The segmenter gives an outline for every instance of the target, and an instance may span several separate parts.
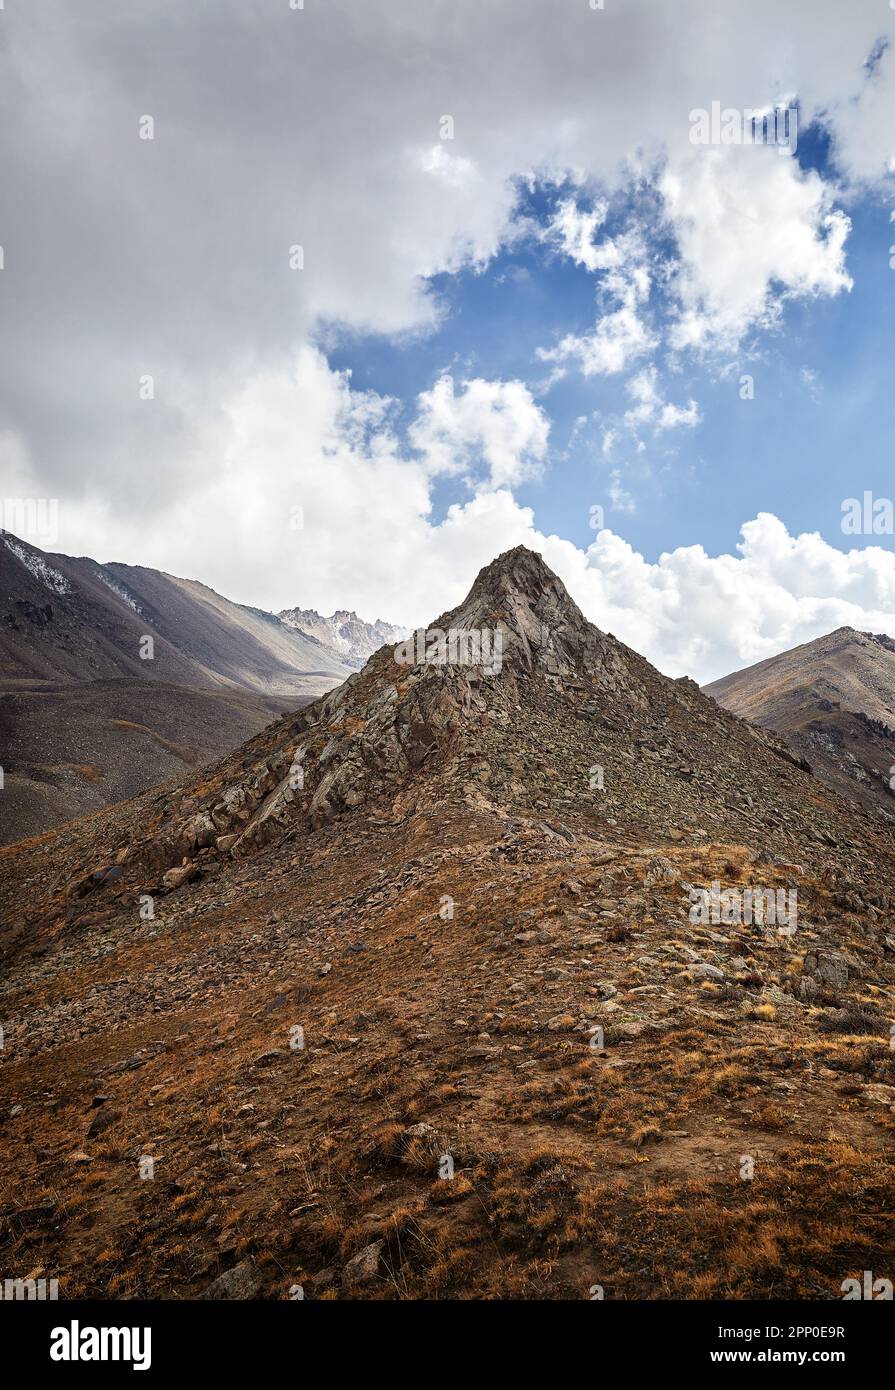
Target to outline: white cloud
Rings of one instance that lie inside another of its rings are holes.
[[[543,541],[543,554],[559,573],[588,617],[638,650],[669,675],[689,674],[704,683],[844,625],[895,634],[895,554],[876,546],[842,553],[813,532],[793,537],[778,518],[762,512],[742,527],[736,554],[709,555],[701,545],[677,548],[650,564],[624,540],[607,529],[601,532],[586,552],[552,537]]]
[[[615,468],[610,471],[608,493],[611,507],[613,511],[625,513],[632,513],[637,509],[633,496],[622,486],[620,469]]]
[[[701,416],[697,403],[692,398],[685,407],[680,407],[668,402],[662,407],[657,424],[657,432],[665,431],[682,427],[692,427],[701,422]]]
[[[792,536],[780,520],[765,512],[745,524],[736,554],[710,555],[701,545],[680,547],[650,562],[610,529],[601,530],[587,550],[537,529],[532,509],[520,506],[506,486],[484,486],[466,502],[452,504],[438,525],[432,522],[433,457],[404,456],[389,425],[390,403],[351,389],[347,374],[332,372],[322,355],[306,348],[290,374],[257,376],[229,405],[227,427],[206,437],[194,460],[195,501],[172,508],[163,527],[144,532],[143,517],[134,514],[109,547],[107,511],[97,503],[65,503],[60,509],[60,549],[107,559],[125,558],[202,579],[232,597],[274,609],[300,602],[327,612],[342,605],[410,626],[427,622],[463,598],[478,569],[504,550],[521,543],[541,552],[591,620],[641,652],[667,674],[711,679],[845,624],[895,635],[895,553],[875,546],[841,552],[814,533]],[[439,437],[437,421],[452,420],[458,400],[472,436],[485,438],[488,406],[469,406],[438,383],[422,400],[420,419]],[[626,502],[619,471],[611,479],[616,501]],[[297,506],[303,511],[303,530],[291,526]]]
[[[624,421],[629,430],[635,433],[643,426],[652,425],[655,434],[683,427],[693,427],[702,420],[697,403],[692,398],[686,406],[680,406],[667,402],[658,385],[658,374],[655,366],[651,365],[635,375],[626,385],[626,390],[635,403],[624,415]]]
[[[461,155],[452,153],[445,144],[441,143],[431,147],[422,154],[420,164],[423,171],[436,177],[449,188],[464,189],[477,178],[477,171],[473,161]]]
[[[617,374],[658,345],[659,339],[641,315],[650,295],[651,282],[646,263],[646,251],[641,233],[633,230],[613,242],[613,267],[602,279],[598,292],[612,307],[598,317],[593,330],[582,335],[566,334],[554,348],[538,348],[537,355],[541,360],[560,364],[575,360],[584,376]]]
[[[621,253],[615,241],[608,237],[601,245],[595,245],[593,240],[595,233],[605,220],[608,208],[605,200],[596,201],[588,211],[581,210],[573,199],[566,199],[561,202],[547,225],[544,239],[557,245],[563,254],[592,272],[618,266],[621,261]]]
[[[879,24],[880,34],[887,27],[889,44],[883,51],[875,50],[878,58],[863,82],[857,95],[841,91],[837,99],[828,101],[830,123],[834,136],[834,154],[852,179],[859,183],[873,184],[884,174],[895,172],[895,57],[891,45],[891,16],[883,16],[888,24]]]
[[[668,213],[682,253],[679,342],[698,346],[774,317],[776,276],[787,293],[830,294],[846,287],[841,250],[848,223],[816,174],[799,176],[794,161],[755,149],[695,150],[689,143],[689,111],[718,95],[731,106],[756,108],[798,92],[801,130],[818,114],[827,121],[846,180],[880,179],[892,163],[895,122],[892,52],[882,52],[871,73],[863,66],[874,45],[895,33],[895,14],[884,3],[843,6],[840,0],[753,0],[714,24],[705,23],[705,0],[647,0],[597,11],[576,0],[561,23],[545,0],[454,0],[451,5],[420,6],[419,0],[333,0],[297,11],[261,0],[220,0],[213,6],[95,0],[87,9],[47,0],[38,5],[6,6],[0,80],[15,97],[16,125],[0,128],[6,207],[3,244],[18,293],[7,303],[0,373],[7,387],[0,429],[18,431],[43,472],[46,492],[62,474],[129,506],[132,467],[150,507],[181,483],[194,435],[259,365],[277,374],[323,324],[388,334],[427,331],[439,322],[440,306],[429,276],[485,263],[516,234],[519,184],[574,175],[582,198],[630,185],[632,167],[642,187],[667,163]],[[636,280],[622,286],[592,334],[566,338],[556,354],[593,374],[618,372],[651,349]],[[598,211],[572,205],[554,230],[566,252],[598,270],[618,245],[595,245]],[[133,385],[145,371],[157,375],[157,406],[150,421]],[[137,140],[138,104],[155,113],[156,139]],[[438,140],[445,106],[456,116],[454,142]],[[305,270],[289,272],[288,247],[304,247]],[[65,224],[64,246],[45,234]],[[47,383],[54,382],[54,410],[46,409]]]
[[[184,485],[162,517],[133,510],[111,528],[109,506],[104,501],[63,499],[59,511],[59,550],[142,563],[206,582],[230,597],[273,610],[299,603],[325,611],[348,606],[371,618],[399,611],[411,621],[426,621],[461,596],[465,574],[531,530],[532,514],[518,505],[506,488],[536,471],[546,450],[549,423],[522,383],[471,380],[458,389],[447,375],[420,396],[409,433],[411,449],[401,451],[395,431],[395,402],[351,388],[349,373],[333,371],[320,351],[305,347],[290,372],[257,374],[228,402],[225,419],[206,428],[184,470]],[[463,469],[475,493],[467,503],[452,505],[440,526],[430,522],[434,481]],[[36,491],[24,465],[19,475],[23,496]]]
[[[851,223],[844,212],[833,207],[833,192],[813,170],[802,174],[795,162],[766,147],[735,147],[700,149],[670,162],[661,179],[661,188],[682,256],[676,283],[681,309],[670,336],[673,347],[736,349],[744,335],[754,327],[771,327],[778,321],[784,299],[793,296],[830,296],[851,288],[852,282],[845,268],[844,245]]]
[[[433,475],[467,474],[474,480],[476,467],[483,462],[487,468],[487,485],[494,488],[517,484],[535,475],[546,455],[549,421],[524,384],[518,381],[503,382],[478,379],[466,382],[458,395],[452,377],[443,374],[430,390],[419,395],[419,413],[409,432],[412,444],[423,457],[427,472]]]

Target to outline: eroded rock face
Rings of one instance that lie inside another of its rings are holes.
[[[824,984],[835,990],[840,991],[846,988],[849,978],[849,970],[847,960],[840,953],[815,951],[806,955],[803,965],[803,975],[814,980],[818,984]]]

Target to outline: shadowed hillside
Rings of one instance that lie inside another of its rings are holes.
[[[890,819],[895,817],[892,780],[895,775],[895,644],[890,637],[843,628],[709,684],[704,689],[728,709],[780,735],[829,784],[869,809]]]
[[[329,648],[281,623],[274,615],[233,603],[201,584],[148,569],[47,554],[6,532],[0,534],[0,733],[5,786],[0,802],[0,844],[43,831],[62,821],[136,793],[218,756],[246,739],[286,709],[296,709],[339,682],[351,669]]]

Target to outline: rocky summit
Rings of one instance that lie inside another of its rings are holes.
[[[668,680],[624,644],[589,624],[541,557],[517,547],[483,569],[462,604],[372,658],[333,691],[278,721],[187,784],[169,785],[0,852],[3,963],[0,1158],[7,1181],[0,1239],[7,1268],[46,1270],[65,1296],[253,1298],[841,1298],[842,1281],[891,1264],[895,1053],[890,1046],[895,982],[895,838],[891,825],[814,776],[799,751],[721,707],[689,680]]]

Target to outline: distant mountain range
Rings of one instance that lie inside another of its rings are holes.
[[[354,611],[338,610],[327,618],[312,609],[293,608],[280,611],[279,617],[287,626],[319,641],[348,665],[360,670],[371,655],[384,645],[397,643],[407,635],[407,630],[378,619],[372,623],[361,620]]]
[[[134,794],[222,755],[285,711],[300,707],[342,681],[354,668],[332,646],[262,610],[233,603],[205,585],[148,568],[45,553],[8,532],[0,533],[0,758],[4,783],[0,798],[0,843],[7,843]]]
[[[833,632],[708,684],[705,691],[734,713],[782,736],[794,751],[807,760],[818,777],[875,813],[895,819],[892,779],[895,775],[895,640],[842,626]]]

